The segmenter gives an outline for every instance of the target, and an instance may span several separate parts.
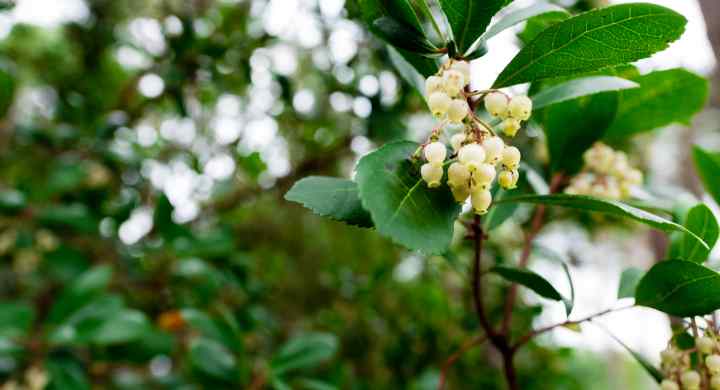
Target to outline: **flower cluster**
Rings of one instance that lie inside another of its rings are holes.
[[[430,110],[435,117],[441,120],[441,124],[433,133],[423,148],[424,157],[427,162],[421,166],[420,174],[430,188],[441,186],[448,155],[448,148],[443,142],[439,141],[443,126],[447,123],[464,124],[464,130],[453,135],[450,139],[452,150],[447,171],[447,182],[456,201],[463,202],[470,198],[474,213],[485,214],[492,203],[491,185],[496,179],[500,187],[507,189],[515,188],[519,178],[519,166],[521,154],[518,148],[506,145],[490,126],[475,115],[469,103],[476,96],[483,100],[489,115],[503,119],[501,126],[505,135],[514,136],[520,127],[522,121],[529,119],[532,108],[532,101],[525,96],[510,97],[497,90],[474,92],[466,90],[470,80],[469,63],[451,60],[441,68],[437,74],[428,78],[426,82],[426,97]]]
[[[627,156],[624,152],[617,151],[599,141],[584,153],[584,169],[572,179],[565,192],[569,194],[587,195],[618,200],[629,198],[633,187],[643,184],[643,173],[629,164]]]
[[[707,373],[709,389],[714,390],[720,390],[720,342],[717,335],[709,329],[704,335],[696,337],[694,348],[683,350],[671,345],[661,352],[661,368],[666,378],[661,382],[661,390],[699,390],[702,382],[703,373]],[[692,368],[690,355],[695,352],[699,353],[699,359],[696,367]]]

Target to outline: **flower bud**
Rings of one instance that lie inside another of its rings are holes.
[[[454,151],[457,152],[459,151],[461,147],[463,142],[465,141],[466,137],[465,133],[461,132],[453,135],[450,140],[451,145]]]
[[[468,168],[465,164],[454,162],[449,166],[448,171],[448,184],[452,187],[459,187],[468,185],[471,174]]]
[[[521,123],[519,119],[511,118],[505,118],[501,124],[503,133],[510,137],[514,137],[518,131],[521,127]]]
[[[501,188],[508,189],[512,189],[516,188],[516,184],[519,176],[517,171],[503,170],[498,176],[498,183]]]
[[[683,373],[681,377],[681,382],[683,386],[686,390],[695,390],[699,389],[701,378],[699,373],[695,371],[690,370]]]
[[[711,374],[715,375],[716,374],[720,374],[720,355],[714,354],[713,354],[706,357],[705,362],[706,365]]]
[[[471,195],[471,201],[474,212],[481,215],[487,213],[488,209],[492,202],[492,195],[490,191],[486,189],[474,191]]]
[[[441,92],[443,91],[444,79],[438,76],[431,76],[426,79],[425,86],[425,92],[426,96],[430,96],[432,93],[440,91]]]
[[[447,113],[452,101],[450,97],[446,93],[440,92],[435,92],[430,94],[428,98],[428,105],[432,114],[436,117],[442,117]]]
[[[452,100],[447,112],[448,118],[450,122],[455,123],[459,123],[463,121],[468,114],[469,108],[467,101],[461,98],[457,98]]]
[[[464,79],[464,85],[468,85],[471,81],[470,76],[470,64],[466,61],[455,61],[451,67],[451,69],[456,71],[462,74]]]
[[[486,156],[486,162],[490,164],[495,164],[499,162],[502,155],[503,150],[505,146],[503,140],[496,136],[494,136],[484,140],[482,145],[485,150]]]
[[[477,168],[481,164],[485,161],[485,151],[483,147],[477,143],[473,143],[462,146],[458,154],[458,161],[468,166],[471,171]]]
[[[679,385],[675,382],[671,380],[667,379],[663,380],[660,386],[660,390],[678,390],[680,389]]]
[[[458,95],[465,85],[465,79],[462,73],[455,70],[450,69],[443,73],[444,85],[444,89],[447,94],[454,97]]]
[[[461,203],[465,202],[470,195],[471,191],[469,186],[466,182],[466,184],[458,186],[451,186],[451,191],[456,202]]]
[[[516,119],[523,120],[528,120],[530,117],[532,109],[532,103],[531,99],[524,95],[520,95],[512,98],[508,105],[508,109],[511,117]]]
[[[713,390],[720,390],[720,375],[714,375],[711,377],[710,384],[710,389]]]
[[[668,348],[660,352],[661,362],[666,364],[674,361],[677,355],[674,349],[670,348]]]
[[[624,179],[631,185],[641,185],[643,181],[643,175],[641,171],[637,169],[629,169],[629,170],[625,172]]]
[[[699,351],[704,354],[708,354],[712,352],[715,343],[710,337],[704,336],[700,336],[695,339],[695,344]]]
[[[608,173],[612,167],[615,156],[615,152],[605,144],[599,142],[595,144],[583,154],[584,161],[587,166],[599,173]]]
[[[422,178],[426,181],[429,188],[434,188],[439,186],[443,175],[443,170],[442,163],[426,163],[421,166],[421,174]]]
[[[483,185],[487,186],[495,179],[496,173],[495,167],[490,164],[484,163],[480,164],[473,174],[473,178],[475,183],[479,185]]]
[[[435,163],[442,163],[445,159],[447,151],[445,145],[440,142],[434,142],[427,144],[424,148],[424,155],[428,162]]]
[[[521,154],[518,148],[511,146],[507,146],[503,149],[502,158],[502,163],[507,167],[511,169],[517,168],[521,159]]]
[[[508,110],[508,99],[504,93],[498,92],[490,92],[485,96],[484,101],[485,107],[487,112],[491,115],[495,117],[504,117]]]

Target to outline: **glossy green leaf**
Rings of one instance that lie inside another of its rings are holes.
[[[564,256],[552,249],[536,243],[532,245],[533,254],[538,255],[546,259],[560,264],[567,279],[570,292],[569,298],[563,296],[563,301],[566,311],[566,316],[570,316],[574,307],[575,299],[575,288],[568,264],[568,260]]]
[[[498,77],[493,86],[497,88],[554,77],[575,75],[607,67],[631,62],[648,57],[654,53],[663,50],[673,41],[679,38],[684,30],[686,21],[683,16],[665,7],[643,3],[630,3],[617,5],[586,12],[551,26],[540,34],[531,42],[522,49]]]
[[[501,199],[495,203],[515,202],[524,203],[542,204],[552,206],[557,206],[602,213],[624,218],[628,218],[666,232],[679,231],[690,235],[703,246],[707,248],[707,244],[699,237],[681,225],[678,224],[643,210],[632,207],[619,201],[607,200],[581,195],[554,194],[550,195],[526,195]]]
[[[486,29],[494,15],[504,6],[510,2],[505,0],[485,0],[481,1],[473,0],[439,0],[441,6],[446,16],[452,30],[454,39],[460,54],[465,53],[470,47],[481,35]]]
[[[541,14],[528,19],[523,30],[518,33],[517,36],[522,43],[526,45],[535,39],[538,35],[551,26],[555,24],[564,21],[572,16],[566,12],[549,12],[547,13]]]
[[[694,262],[682,260],[669,260],[660,262],[651,268],[641,280],[637,287],[635,296],[636,304],[653,308],[671,315],[682,317],[687,317],[708,314],[720,308],[720,294],[716,294],[720,289],[720,274],[708,268]]]
[[[644,276],[644,271],[636,267],[628,267],[621,273],[617,295],[618,299],[626,298],[635,296],[636,288],[640,280]]]
[[[683,224],[688,229],[704,240],[709,245],[710,249],[704,247],[697,242],[693,237],[686,234],[681,235],[672,241],[669,251],[669,257],[676,258],[701,263],[707,260],[711,250],[717,241],[719,233],[718,223],[711,209],[704,204],[699,204],[689,210]]]
[[[285,195],[285,199],[291,201],[299,203],[319,215],[360,227],[373,227],[372,221],[368,212],[363,208],[359,198],[357,185],[353,181],[339,178],[313,176],[297,181]]]
[[[520,23],[539,15],[550,13],[557,13],[565,15],[565,17],[569,17],[568,12],[562,8],[556,5],[544,2],[539,2],[528,7],[516,10],[505,15],[495,23],[490,26],[487,30],[473,45],[473,47],[487,41],[501,32]],[[468,50],[472,51],[473,49]]]
[[[582,168],[582,154],[602,137],[612,121],[617,109],[618,99],[616,92],[606,92],[559,103],[549,106],[540,112],[540,116],[547,140],[551,172],[561,172],[571,175]]]
[[[691,118],[705,106],[708,96],[708,83],[706,79],[684,69],[670,69],[651,73],[631,79],[639,84],[640,88],[626,90],[621,93],[618,111],[612,126],[607,131],[606,138],[617,140],[674,123],[681,123],[688,124]]]
[[[16,86],[15,78],[11,69],[11,67],[4,63],[0,62],[0,118],[4,118],[12,104],[15,96]],[[0,10],[2,9],[1,2],[0,4]]]
[[[557,301],[563,300],[562,296],[546,279],[534,272],[529,270],[505,266],[495,266],[488,271],[499,275],[503,278],[511,282],[519,284],[530,289],[539,295],[546,298]]]
[[[517,204],[504,204],[497,207],[492,207],[483,218],[483,231],[487,232],[499,226],[513,215],[517,207]],[[509,191],[498,187],[493,188],[493,199],[497,200],[502,198],[508,196]]]
[[[660,370],[651,363],[650,364],[649,360],[639,353],[631,348],[623,342],[603,326],[598,324],[607,334],[627,350],[643,368],[657,383],[661,383],[664,378],[664,376]]]
[[[379,34],[372,23],[379,18],[386,16],[390,16],[404,24],[418,31],[417,36],[424,36],[422,25],[417,14],[408,0],[359,0],[358,3],[361,10],[363,19],[371,31],[377,35]],[[438,66],[434,60],[402,49],[397,49],[401,56],[409,63],[421,74],[425,77],[427,77],[437,72]]]
[[[212,377],[225,380],[232,381],[236,380],[239,373],[235,356],[224,346],[219,342],[206,338],[200,337],[190,341],[189,352],[189,360],[193,367],[202,372]]]
[[[369,211],[378,232],[409,248],[433,254],[440,254],[446,251],[452,238],[454,223],[460,211],[460,206],[456,203],[447,187],[443,186],[431,190],[419,176],[420,166],[409,159],[420,145],[413,142],[402,141],[390,143],[363,157],[358,164],[356,178],[363,207]]]
[[[533,109],[538,109],[584,96],[597,94],[602,92],[617,91],[626,89],[637,88],[639,84],[622,78],[611,76],[590,76],[571,80],[543,89],[532,97],[533,105]]]
[[[410,63],[403,57],[401,53],[389,44],[387,47],[389,57],[393,65],[401,77],[418,92],[418,94],[424,98],[425,84],[425,77]]]
[[[337,351],[338,347],[338,341],[335,335],[327,333],[309,333],[296,336],[283,345],[271,361],[271,367],[273,374],[280,375],[293,370],[314,368],[333,357]]]
[[[421,34],[416,30],[404,24],[389,16],[383,16],[373,21],[374,32],[384,40],[397,48],[406,50],[410,52],[425,55],[439,54],[438,50]]]
[[[108,317],[95,333],[92,338],[92,342],[98,345],[108,345],[124,343],[140,339],[145,333],[150,331],[151,325],[144,313],[137,310],[124,309]]]
[[[713,198],[717,204],[720,204],[720,180],[717,179],[720,175],[720,152],[712,152],[704,149],[698,146],[694,146],[692,154],[697,172],[706,190]]]

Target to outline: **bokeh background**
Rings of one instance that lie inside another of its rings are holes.
[[[355,0],[20,0],[1,2],[0,16],[0,389],[231,389],[434,389],[443,362],[478,331],[465,280],[468,254],[458,236],[456,258],[427,257],[401,249],[373,232],[322,219],[281,197],[296,180],[310,174],[350,177],[357,158],[390,139],[422,139],[433,125],[420,97],[395,73],[385,47],[361,25]],[[629,148],[646,171],[650,188],[673,197],[702,197],[687,156],[691,144],[720,150],[718,82],[715,53],[720,53],[720,3],[715,0],[655,0],[689,18],[687,33],[668,50],[638,64],[642,71],[683,66],[713,79],[713,99],[690,127],[673,126],[638,138]],[[614,305],[619,272],[627,265],[649,267],[661,252],[663,237],[634,226],[611,228],[597,221],[557,218],[543,231],[539,241],[571,257],[578,317]],[[587,325],[580,334],[563,328],[538,339],[517,357],[523,389],[639,389],[655,387],[631,357],[601,329]],[[654,361],[670,335],[667,317],[651,310],[636,309],[610,315],[600,321],[624,342]],[[498,356],[481,346],[466,353],[450,370],[451,388],[502,389]],[[485,88],[518,50],[517,27],[490,41],[489,55],[473,63],[473,85]],[[519,227],[530,214],[521,208],[490,242],[489,255],[510,260],[520,245]],[[563,307],[525,295],[517,319],[530,327],[563,320]],[[564,273],[550,262],[535,261],[530,267],[565,288]],[[563,0],[556,2],[581,11],[600,2]],[[487,291],[491,310],[498,310],[503,289]],[[530,134],[542,148],[541,133]],[[517,0],[513,8],[534,2]],[[710,261],[717,266],[720,252]]]

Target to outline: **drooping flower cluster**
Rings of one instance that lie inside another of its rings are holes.
[[[469,104],[475,96],[484,99],[485,107],[491,115],[504,120],[501,124],[504,133],[509,136],[514,136],[521,125],[521,121],[529,119],[532,108],[532,101],[525,96],[509,97],[503,93],[495,90],[475,92],[467,91],[470,80],[470,71],[468,62],[452,60],[439,69],[439,73],[426,79],[426,97],[430,110],[435,117],[441,120],[441,125],[433,131],[429,141],[423,148],[424,157],[427,162],[421,166],[420,174],[430,188],[439,187],[444,176],[448,151],[445,144],[439,140],[445,123],[463,123],[464,129],[450,137],[452,152],[447,169],[447,182],[456,201],[463,202],[470,198],[474,213],[485,214],[492,203],[491,185],[497,179],[499,187],[507,189],[515,188],[519,178],[519,166],[521,154],[518,148],[508,145],[494,132],[493,128],[475,115]]]
[[[661,382],[660,390],[699,390],[702,382],[702,376],[706,374],[708,388],[712,390],[720,390],[720,344],[718,336],[709,328],[704,335],[696,337],[694,348],[682,350],[672,344],[661,352],[661,368],[666,379]],[[695,367],[691,363],[690,354],[697,352],[699,358]]]
[[[624,152],[615,150],[599,141],[584,153],[584,169],[572,179],[565,192],[569,194],[588,195],[616,200],[629,198],[633,187],[641,185],[643,181],[642,172],[629,164],[627,156]]]

